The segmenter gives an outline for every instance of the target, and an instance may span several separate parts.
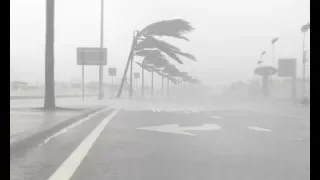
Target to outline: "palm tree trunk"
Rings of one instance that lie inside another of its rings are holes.
[[[153,96],[154,89],[153,88],[153,80],[154,74],[154,70],[152,68],[152,72],[151,85],[151,96]]]
[[[47,109],[54,109],[55,107],[55,102],[54,81],[54,0],[47,0],[46,3],[46,34],[45,55],[45,91],[44,108]]]
[[[133,86],[133,76],[132,78],[133,70],[133,59],[132,57],[131,61],[130,65],[131,63],[130,67],[131,65],[130,72],[130,89],[129,87],[130,91],[130,96],[129,94],[130,98],[132,98]]]
[[[137,36],[133,38],[133,40],[129,55],[127,63],[125,69],[119,89],[116,97],[119,98],[121,95],[123,87],[125,80],[126,75],[129,67],[130,62],[133,60],[134,53],[133,49],[135,46],[137,42],[138,37]]]

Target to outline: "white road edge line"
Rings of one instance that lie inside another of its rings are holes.
[[[71,154],[60,166],[48,180],[69,180],[72,176],[82,161],[89,151],[96,140],[104,129],[105,127],[110,121],[120,110],[121,109],[117,109],[114,111],[97,126],[80,144]]]
[[[70,129],[75,127],[90,119],[94,116],[105,111],[109,110],[109,108],[105,108],[101,110],[94,113],[88,115],[87,117],[80,120],[66,127],[50,136],[44,140],[45,141],[38,146],[40,146],[46,144],[51,140],[56,137],[66,132]]]

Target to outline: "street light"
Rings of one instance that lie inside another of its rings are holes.
[[[275,61],[275,44],[279,38],[277,37],[273,39],[272,40],[271,42],[273,46],[273,65],[276,66]]]
[[[102,59],[101,59],[100,59],[99,72],[99,100],[102,100],[104,95],[103,80],[103,68]],[[104,0],[101,0],[101,19],[100,40],[100,52],[101,54],[102,53],[103,45],[103,23],[104,19],[103,21],[104,9]],[[100,53],[100,57],[101,58],[102,58],[102,56]]]
[[[263,62],[262,58],[264,54],[265,56],[266,52],[267,51],[263,51],[261,54],[260,59],[258,62],[258,64],[261,64]]]
[[[301,29],[301,31],[303,34],[303,49],[302,53],[303,51],[302,55],[303,67],[302,71],[303,70],[303,89],[302,93],[303,91],[303,97],[305,94],[306,90],[305,86],[306,82],[306,71],[305,67],[306,67],[305,48],[305,34],[310,28],[310,23],[306,23],[308,24],[303,25]]]

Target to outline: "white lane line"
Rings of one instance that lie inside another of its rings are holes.
[[[259,131],[272,132],[272,130],[258,127],[247,127],[252,130]]]
[[[71,154],[60,166],[48,180],[69,180],[72,176],[82,161],[89,151],[96,140],[104,129],[105,127],[110,121],[120,110],[121,109],[117,109],[114,111],[97,126],[81,143]]]
[[[70,129],[75,127],[90,119],[94,116],[107,110],[109,110],[109,108],[106,108],[91,114],[87,116],[87,117],[80,120],[72,124],[57,132],[52,135],[44,140],[45,141],[38,146],[40,146],[46,144],[51,140],[56,137],[66,132]]]

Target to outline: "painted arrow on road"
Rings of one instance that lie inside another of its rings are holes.
[[[136,128],[139,130],[144,130],[161,132],[179,134],[192,136],[196,136],[193,134],[185,131],[206,131],[217,130],[221,129],[221,127],[215,124],[204,124],[200,126],[190,127],[182,127],[177,124],[170,124],[168,125],[156,126],[144,127]]]

